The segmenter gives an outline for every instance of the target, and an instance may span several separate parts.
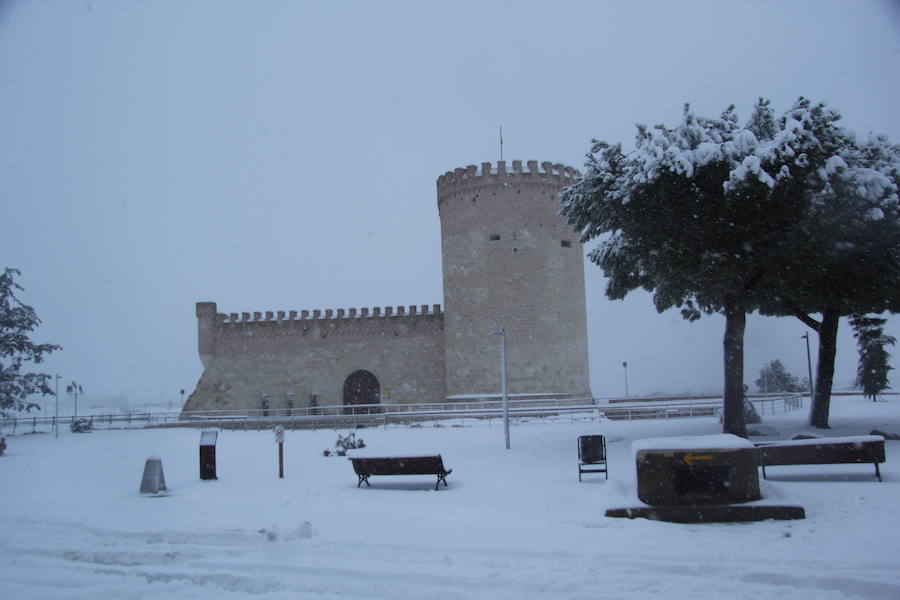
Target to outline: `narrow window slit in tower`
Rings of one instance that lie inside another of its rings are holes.
[[[571,241],[567,240],[561,240],[561,245],[562,247],[566,247],[568,248],[572,246],[572,245]]]
[[[491,242],[492,241],[497,241],[501,239],[501,236],[498,234],[490,234],[489,238]]]

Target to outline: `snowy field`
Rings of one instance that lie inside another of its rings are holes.
[[[357,479],[347,458],[320,456],[337,438],[335,430],[285,432],[286,479],[277,479],[277,455],[272,432],[220,432],[217,444],[219,481],[198,480],[198,430],[99,431],[92,434],[20,435],[10,438],[7,455],[0,458],[0,599],[273,598],[564,598],[891,599],[900,599],[900,441],[888,441],[883,483],[876,482],[872,465],[773,467],[762,484],[765,501],[797,502],[808,511],[804,521],[687,525],[603,517],[606,508],[638,505],[630,446],[635,438],[719,433],[715,419],[632,422],[565,419],[535,420],[512,428],[512,449],[506,452],[499,423],[359,430],[368,447],[357,455],[443,454],[450,486],[434,492],[434,477],[372,477],[372,488],[356,489]],[[831,436],[866,434],[873,428],[900,433],[900,397],[890,395],[887,402],[871,403],[856,397],[833,398]],[[576,439],[581,434],[607,435],[611,476],[587,475],[578,483]],[[137,493],[146,457],[161,456],[169,493],[158,498]],[[805,428],[805,411],[764,418],[780,434],[760,439],[784,439]]]

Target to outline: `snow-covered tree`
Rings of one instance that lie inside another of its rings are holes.
[[[895,344],[896,340],[893,336],[885,335],[883,329],[886,319],[861,315],[853,315],[850,320],[856,337],[859,350],[859,357],[856,382],[863,390],[865,396],[877,401],[877,395],[886,389],[890,388],[888,374],[892,367],[888,365],[890,356],[885,347]]]
[[[42,363],[44,355],[61,348],[52,344],[35,344],[30,339],[30,335],[41,322],[33,308],[23,304],[16,298],[15,291],[24,289],[13,280],[20,272],[16,269],[6,268],[0,279],[0,413],[9,409],[27,411],[38,406],[27,400],[28,396],[38,393],[43,395],[54,394],[47,383],[51,375],[38,373],[22,373],[23,366],[28,362]]]
[[[759,391],[764,393],[777,392],[797,392],[801,391],[801,387],[797,377],[787,372],[780,360],[777,359],[765,365],[760,371],[759,378],[754,382]]]
[[[607,296],[619,300],[638,286],[652,292],[657,311],[679,306],[685,319],[696,320],[703,313],[719,312],[725,315],[723,431],[743,436],[746,432],[743,414],[743,342],[746,314],[758,308],[766,293],[765,285],[772,265],[781,263],[786,241],[805,199],[772,193],[775,180],[762,171],[756,154],[760,143],[754,129],[768,126],[759,118],[742,128],[732,106],[716,119],[697,117],[686,105],[681,122],[676,128],[639,126],[635,151],[624,155],[620,145],[594,141],[582,181],[563,192],[562,213],[582,235],[582,241],[601,239],[589,257],[603,269],[608,279]]]
[[[897,198],[897,150],[879,136],[859,145],[850,131],[836,127],[839,114],[801,98],[778,120],[765,99],[758,102],[748,123],[741,127],[732,106],[716,119],[697,117],[686,105],[681,122],[675,128],[638,126],[635,151],[625,154],[620,145],[594,140],[582,181],[563,192],[561,212],[587,241],[601,241],[589,256],[608,276],[607,296],[619,300],[638,286],[653,292],[657,311],[680,306],[684,318],[695,319],[705,312],[725,315],[723,431],[742,435],[743,338],[746,314],[760,308],[777,315],[822,312],[821,345],[829,346],[833,308],[816,293],[831,285],[827,298],[846,298],[836,314],[846,314],[844,305],[879,304],[887,311],[894,305],[885,299],[900,290],[900,274],[893,273],[855,296],[839,290],[858,279],[840,280],[854,260],[866,256],[885,269],[892,256],[895,269],[900,245],[895,241]],[[823,366],[829,359],[820,351],[820,380],[826,377],[829,398],[834,355],[830,356],[831,374]],[[853,252],[866,247],[861,256]]]
[[[900,204],[897,197],[900,184],[900,147],[890,144],[885,136],[870,135],[864,139],[837,124],[842,117],[835,111],[802,98],[779,120],[776,133],[759,146],[760,170],[776,180],[775,189],[782,187],[789,193],[808,199],[807,205],[797,217],[797,227],[791,233],[793,244],[786,256],[787,260],[778,266],[779,281],[772,284],[773,295],[761,308],[765,314],[794,315],[820,334],[814,397],[810,412],[810,425],[827,429],[839,321],[842,316],[900,310]]]

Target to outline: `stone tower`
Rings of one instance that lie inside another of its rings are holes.
[[[588,366],[583,251],[577,235],[559,215],[558,195],[564,187],[575,184],[580,174],[572,168],[547,162],[527,161],[525,170],[517,159],[509,171],[504,161],[458,168],[437,178],[438,207],[441,221],[444,300],[445,306],[444,339],[447,398],[452,399],[474,395],[495,394],[500,390],[498,337],[489,335],[504,326],[506,330],[510,395],[590,397]]]

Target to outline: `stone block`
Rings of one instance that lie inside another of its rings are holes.
[[[723,434],[719,435],[678,438],[661,438],[636,440],[632,447],[636,459],[638,499],[652,506],[688,506],[739,503],[761,499],[758,472],[758,450],[747,440],[733,435]]]

